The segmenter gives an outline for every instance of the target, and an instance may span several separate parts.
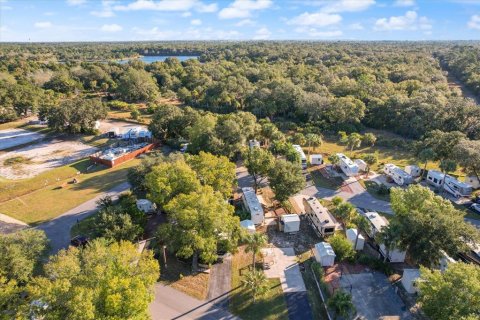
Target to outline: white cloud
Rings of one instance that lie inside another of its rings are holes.
[[[188,11],[194,9],[200,12],[213,12],[217,10],[217,3],[205,4],[198,0],[161,0],[157,1],[149,0],[136,0],[126,5],[117,5],[113,7],[114,10],[121,11],[134,11],[143,10],[166,11]]]
[[[342,19],[341,15],[335,14],[331,14],[320,12],[315,13],[311,13],[305,12],[293,18],[286,23],[293,25],[310,26],[326,26],[335,24],[339,23]]]
[[[84,4],[87,1],[85,0],[67,0],[67,4],[73,6]]]
[[[180,15],[183,17],[188,17],[192,16],[192,13],[188,11],[183,13]]]
[[[44,21],[42,22],[38,22],[34,23],[34,27],[40,29],[44,29],[52,27],[52,23],[48,21]]]
[[[223,19],[247,18],[250,17],[253,11],[263,10],[268,8],[274,3],[270,0],[236,0],[227,7],[222,9],[219,13],[219,18]]]
[[[264,40],[270,38],[271,34],[271,32],[265,27],[258,29],[253,37],[254,40]]]
[[[404,30],[419,30],[417,29],[426,30],[430,30],[432,27],[431,23],[429,19],[425,17],[418,17],[418,14],[414,11],[408,11],[402,16],[394,16],[387,18],[381,18],[376,21],[374,26],[374,30],[379,31]]]
[[[362,24],[358,23],[352,23],[354,24],[350,24],[349,27],[352,30],[363,30],[364,28]]]
[[[104,32],[118,32],[124,29],[119,25],[117,24],[104,24],[101,28],[100,30]]]
[[[95,16],[103,18],[107,18],[115,16],[115,15],[113,11],[113,5],[115,4],[115,0],[102,0],[102,9],[98,11],[92,11],[89,13]]]
[[[255,25],[255,21],[254,21],[250,19],[244,19],[235,24],[235,26],[239,27],[246,26],[250,26]]]
[[[241,35],[238,31],[234,30],[225,31],[225,30],[214,29],[210,27],[206,28],[199,29],[193,28],[189,28],[186,30],[178,31],[166,30],[168,31],[161,30],[157,27],[150,29],[144,29],[136,27],[131,31],[138,35],[137,40],[227,40],[240,39]]]
[[[344,33],[340,30],[326,30],[328,31],[320,30],[316,29],[318,28],[304,27],[299,27],[294,30],[295,32],[300,33],[307,36],[311,38],[330,38],[339,37]]]
[[[396,0],[394,4],[394,6],[405,7],[414,6],[416,5],[416,1],[414,0]]]
[[[357,12],[367,10],[371,6],[375,4],[375,0],[339,0],[335,1],[331,1],[320,10],[327,13],[353,12]]]
[[[197,26],[202,24],[202,21],[199,19],[194,19],[190,21],[191,25],[195,25]]]
[[[472,29],[475,29],[480,30],[480,15],[473,15],[470,19],[468,23],[468,27]]]

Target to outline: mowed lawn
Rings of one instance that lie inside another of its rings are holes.
[[[134,159],[114,168],[110,168],[100,165],[93,166],[89,159],[84,159],[69,165],[50,170],[30,179],[16,180],[10,180],[0,179],[0,212],[30,224],[37,224],[54,218],[103,192],[110,190],[115,186],[126,181],[128,169],[139,164],[140,159]],[[73,178],[77,178],[79,182],[75,184],[72,183]]]
[[[288,311],[279,279],[268,279],[269,291],[262,297],[257,298],[254,304],[251,296],[242,286],[242,276],[250,270],[252,261],[252,255],[245,253],[243,247],[239,247],[239,252],[232,257],[232,293],[230,297],[230,311],[244,320],[255,320],[259,319],[284,320],[288,320]]]

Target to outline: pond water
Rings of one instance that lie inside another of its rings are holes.
[[[142,56],[138,59],[146,63],[151,63],[159,61],[163,62],[164,61],[168,58],[176,58],[181,61],[185,61],[189,59],[198,59],[198,56]],[[119,63],[123,64],[128,63],[129,59],[124,59],[119,61]]]

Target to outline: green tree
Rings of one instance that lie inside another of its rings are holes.
[[[300,191],[305,185],[305,179],[302,173],[300,166],[296,164],[280,159],[275,161],[275,165],[270,171],[269,175],[269,179],[270,185],[275,194],[275,199],[281,202],[287,200],[292,195]]]
[[[373,147],[375,144],[377,140],[377,137],[372,133],[365,133],[362,138],[362,143],[363,143],[371,147]]]
[[[419,300],[421,308],[430,319],[446,320],[453,319],[478,319],[480,316],[480,268],[473,264],[458,263],[450,264],[443,274],[440,270],[430,270],[424,267],[420,268],[421,274],[420,279],[417,281],[419,289]]]
[[[252,265],[255,270],[255,265],[256,255],[260,254],[261,249],[265,247],[267,244],[267,239],[265,235],[260,233],[252,233],[254,234],[249,234],[246,238],[246,243],[245,252],[251,252],[253,257]]]
[[[291,138],[291,142],[294,144],[301,145],[301,146],[306,144],[307,143],[307,139],[306,139],[305,135],[300,132],[295,132]]]
[[[46,89],[48,89],[66,94],[73,94],[76,90],[81,89],[81,85],[71,77],[69,73],[64,71],[60,71],[55,74],[49,81],[45,83],[43,87]]]
[[[411,185],[407,189],[393,188],[391,192],[391,202],[392,208],[397,218],[395,223],[399,224],[400,236],[400,247],[408,252],[410,256],[415,262],[429,267],[437,263],[442,256],[441,250],[444,250],[449,256],[454,256],[458,253],[468,249],[465,243],[470,242],[480,241],[477,229],[464,221],[464,214],[453,206],[450,201],[434,194],[432,191],[419,185]]]
[[[130,102],[149,102],[154,101],[158,98],[159,94],[157,85],[156,81],[151,74],[143,70],[138,70],[133,68],[129,68],[120,78],[118,83],[117,92],[123,100]]]
[[[355,310],[354,304],[353,306],[351,295],[341,290],[337,290],[332,297],[329,298],[327,302],[328,306],[334,310],[336,314],[335,319],[339,316],[346,318]]]
[[[148,305],[154,300],[153,287],[159,276],[159,266],[151,251],[147,250],[139,253],[136,246],[129,242],[114,242],[109,244],[101,239],[93,241],[83,249],[71,248],[67,250],[62,250],[56,255],[51,257],[50,261],[44,267],[45,276],[34,279],[28,286],[28,293],[31,300],[37,300],[44,303],[48,307],[44,310],[40,310],[36,316],[48,319],[82,319],[86,320],[95,319],[149,319]]]
[[[375,241],[380,244],[384,244],[385,249],[384,263],[389,257],[391,252],[399,247],[401,243],[402,235],[401,225],[394,222],[384,227],[383,227],[381,231],[375,234]]]
[[[309,156],[312,150],[312,149],[319,148],[323,144],[323,140],[321,135],[312,133],[309,133],[305,135],[306,143],[309,148],[308,153]]]
[[[448,159],[444,159],[440,161],[440,165],[439,166],[441,170],[445,175],[443,180],[442,181],[440,194],[443,194],[444,192],[444,186],[446,178],[446,175],[450,172],[451,172],[455,171],[457,167],[457,163],[455,161]]]
[[[335,168],[338,167],[339,163],[340,163],[340,159],[338,155],[336,154],[331,154],[328,158],[328,159],[330,162]]]
[[[165,210],[168,214],[167,218],[170,223],[161,225],[158,232],[159,238],[165,242],[175,252],[177,256],[188,258],[193,257],[192,262],[192,267],[195,272],[198,268],[198,259],[200,258],[207,263],[213,263],[217,258],[217,248],[220,241],[224,244],[228,251],[232,251],[236,246],[238,242],[240,234],[239,218],[233,215],[234,208],[225,201],[220,193],[216,192],[209,186],[203,186],[192,192],[187,194],[180,194],[174,198],[165,206]]]
[[[172,105],[159,105],[156,109],[153,115],[151,123],[149,125],[149,129],[156,138],[163,142],[170,138],[178,138],[179,134],[179,130],[180,120],[184,115],[183,111],[179,107]]]
[[[272,169],[275,162],[275,159],[271,153],[267,150],[260,148],[248,148],[243,155],[244,160],[244,164],[247,169],[249,174],[253,177],[254,181],[254,188],[256,192],[261,183],[267,176],[270,170]]]
[[[243,288],[251,293],[253,302],[254,303],[256,302],[256,298],[265,294],[268,290],[268,284],[267,280],[263,271],[256,270],[249,271],[243,278],[242,281]]]
[[[355,206],[348,202],[341,202],[333,209],[333,213],[335,217],[342,220],[345,226],[349,224],[356,215],[358,214],[356,210]]]
[[[134,223],[131,216],[123,211],[121,207],[116,206],[112,206],[100,210],[97,216],[96,215],[94,226],[99,236],[117,241],[123,240],[134,241],[138,239],[143,234],[143,228],[139,225]]]
[[[186,194],[199,189],[200,185],[199,181],[195,172],[185,161],[179,161],[162,163],[152,168],[151,172],[145,176],[145,185],[148,191],[147,197],[161,207],[163,207],[173,198],[180,194]]]
[[[216,191],[220,192],[225,200],[232,195],[234,187],[236,184],[236,173],[235,171],[236,167],[234,163],[230,162],[228,158],[223,156],[216,156],[202,151],[197,155],[186,155],[186,163],[196,172],[198,180],[204,185],[209,185]]]
[[[362,136],[359,134],[354,132],[347,137],[347,146],[352,152],[355,148],[359,148],[362,142]]]
[[[460,165],[466,169],[467,173],[474,176],[480,181],[480,140],[472,140],[462,139],[454,148],[453,154],[455,155],[455,159]]]
[[[369,220],[364,216],[357,213],[355,217],[353,219],[353,223],[356,225],[357,229],[357,235],[355,240],[354,249],[356,249],[357,248],[358,240],[360,236],[362,231],[368,234],[371,230],[371,224]]]
[[[336,257],[338,261],[350,261],[354,258],[355,254],[355,250],[354,250],[353,246],[347,238],[341,234],[338,234],[338,233],[328,239],[328,241],[331,245],[336,255]]]
[[[453,153],[454,147],[466,136],[462,133],[457,131],[448,132],[444,132],[439,130],[433,130],[426,135],[421,143],[422,149],[431,148],[435,154],[435,160],[445,160],[454,158]]]
[[[378,162],[378,154],[376,153],[372,153],[374,154],[367,154],[363,156],[363,159],[367,165],[367,170],[366,168],[367,173],[367,177],[368,177],[370,170],[371,166],[372,166]]]
[[[48,245],[48,240],[44,232],[36,229],[26,229],[10,234],[0,234],[0,277],[5,277],[7,281],[14,280],[19,283],[24,284],[28,282],[31,278],[35,269],[39,267],[46,253]]]
[[[432,148],[425,148],[419,152],[418,157],[420,161],[424,162],[424,170],[422,171],[426,172],[428,161],[431,161],[435,159],[435,153]]]

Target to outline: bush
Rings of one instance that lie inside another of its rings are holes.
[[[393,274],[393,270],[388,263],[386,263],[383,261],[377,258],[372,257],[365,254],[359,254],[359,255],[357,259],[357,263],[368,266],[370,268],[382,272],[388,276],[392,275]]]
[[[108,104],[107,104],[110,109],[123,110],[130,110],[130,104],[122,101],[117,100],[113,100],[113,101],[108,102]]]
[[[314,273],[317,278],[318,281],[323,281],[324,275],[324,270],[320,263],[316,261],[313,261],[311,265]]]
[[[355,257],[355,250],[353,249],[353,245],[346,238],[346,237],[341,234],[335,234],[334,236],[328,239],[328,241],[331,245],[336,255],[336,258],[340,261],[348,261],[353,262]]]

